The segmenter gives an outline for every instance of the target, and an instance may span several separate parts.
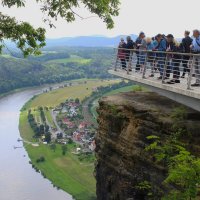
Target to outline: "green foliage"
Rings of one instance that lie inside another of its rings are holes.
[[[39,107],[40,115],[43,123],[47,122],[46,121],[46,117],[45,116],[43,107]]]
[[[51,18],[57,20],[58,16],[64,19],[68,22],[72,22],[75,21],[77,16],[78,18],[85,19],[73,10],[82,6],[83,6],[92,13],[96,14],[100,18],[106,23],[108,28],[113,28],[114,24],[112,17],[119,15],[119,4],[120,4],[119,0],[108,0],[104,1],[94,0],[85,0],[81,1],[75,0],[35,0],[36,2],[41,4],[41,8],[42,12],[46,14],[46,17],[44,17],[44,21],[49,23],[50,27],[54,27],[53,23],[51,22]],[[18,48],[22,51],[25,56],[32,54],[38,55],[40,53],[39,49],[45,45],[45,29],[41,28],[35,29],[29,23],[25,22],[17,22],[15,18],[0,13],[0,41],[2,42],[0,46],[0,52],[3,47],[3,39],[9,39],[16,43]],[[1,4],[4,6],[8,6],[9,8],[13,6],[22,7],[26,7],[26,2],[23,0],[2,0]]]
[[[65,155],[67,151],[67,145],[62,145],[61,150],[62,148],[62,155]]]
[[[33,54],[37,55],[41,53],[40,52],[39,49],[45,46],[45,30],[42,28],[34,29],[29,23],[25,22],[18,23],[15,19],[1,13],[0,14],[0,33],[1,31],[0,38],[0,43],[1,41],[0,50],[0,54],[4,45],[3,39],[9,39],[16,43],[18,48],[23,52],[24,56],[28,56],[29,54]],[[4,0],[4,4],[7,5],[6,2],[11,2],[11,0],[8,1]],[[18,2],[18,6],[23,5]]]
[[[81,162],[85,161],[83,162],[90,162],[90,163],[95,161],[95,157],[94,154],[90,153],[80,153],[79,155],[78,153],[78,158]]]
[[[73,144],[74,143],[72,139],[70,137],[68,143],[69,144]]]
[[[184,121],[187,117],[187,113],[184,107],[175,108],[171,114],[171,118],[173,119],[172,132],[170,136],[163,142],[160,137],[153,135],[146,137],[152,142],[145,149],[153,154],[155,158],[156,162],[160,163],[164,165],[168,168],[168,175],[163,183],[167,185],[169,184],[173,187],[167,195],[162,200],[187,200],[196,199],[198,192],[198,187],[200,184],[200,159],[194,156],[186,149],[184,145],[181,141],[181,138],[186,132],[183,125]]]
[[[54,143],[53,142],[50,146],[50,149],[54,151],[55,153],[56,148],[56,144]]]
[[[138,85],[134,87],[133,90],[135,92],[139,92],[144,90],[142,86]]]
[[[50,132],[46,132],[45,135],[45,141],[48,143],[52,142],[51,141],[51,133]]]
[[[40,156],[40,157],[36,159],[36,163],[40,163],[45,162],[45,157],[44,156]]]
[[[192,155],[182,146],[178,144],[180,142],[176,142],[171,139],[162,144],[159,137],[155,136],[148,136],[147,140],[148,139],[154,141],[150,145],[146,147],[146,150],[152,152],[156,159],[156,162],[160,162],[163,161],[164,165],[168,167],[168,175],[164,182],[166,184],[172,184],[176,189],[171,190],[162,200],[188,200],[194,198],[196,198],[198,190],[198,186],[200,183],[200,159]]]
[[[75,103],[80,103],[80,102],[79,98],[76,98],[75,101]]]
[[[151,184],[147,181],[142,181],[144,182],[140,182],[135,188],[139,191],[147,195],[148,197],[149,200],[153,195],[151,191],[152,189],[152,188]]]
[[[176,108],[172,111],[171,116],[171,118],[175,120],[175,121],[179,120],[183,120],[187,118],[187,112],[185,111],[187,111],[185,107],[181,106]]]

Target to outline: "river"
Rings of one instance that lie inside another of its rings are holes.
[[[22,92],[16,93],[0,99],[0,199],[3,200],[61,200],[72,200],[72,196],[61,190],[58,190],[51,184],[49,180],[43,178],[41,174],[36,172],[29,163],[29,159],[26,150],[22,147],[23,143],[16,140],[21,137],[18,129],[19,121],[19,116],[21,107],[34,95],[42,91],[36,89],[35,90],[24,91]],[[21,148],[14,149],[14,146],[21,147]]]

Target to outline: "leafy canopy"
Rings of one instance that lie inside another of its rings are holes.
[[[54,26],[51,21],[51,19],[57,20],[59,16],[64,19],[68,22],[74,22],[77,16],[83,19],[85,19],[78,14],[74,10],[82,5],[92,13],[97,15],[100,18],[107,24],[107,28],[113,28],[114,24],[112,17],[119,15],[119,4],[120,4],[119,0],[34,0],[38,3],[42,4],[41,8],[42,12],[44,12],[46,17],[43,21],[49,23],[50,27]],[[4,40],[9,39],[16,43],[18,48],[23,52],[25,56],[32,54],[36,55],[40,53],[39,49],[45,46],[45,29],[41,28],[36,29],[32,27],[29,23],[25,22],[18,22],[15,18],[5,15],[0,11],[0,52],[4,46]],[[21,7],[26,7],[26,0],[2,0],[1,3],[4,6],[10,7],[14,6]]]

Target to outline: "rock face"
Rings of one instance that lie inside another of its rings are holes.
[[[97,200],[137,200],[150,199],[148,196],[148,186],[144,185],[146,184],[151,186],[151,192],[154,200],[160,199],[167,190],[163,183],[167,173],[166,169],[162,166],[155,164],[148,152],[144,150],[149,142],[146,137],[150,135],[158,135],[164,140],[170,135],[172,123],[171,114],[175,107],[180,107],[180,105],[164,97],[159,96],[154,93],[133,92],[131,93],[124,93],[107,97],[101,99],[98,111],[99,115],[98,121],[99,127],[96,137],[96,156],[97,160],[96,167],[97,193]],[[184,122],[186,126],[192,133],[194,137],[187,140],[188,144],[192,144],[191,148],[195,153],[199,154],[198,146],[194,146],[200,142],[199,132],[200,124],[200,114],[188,108],[187,109],[187,113],[188,119]],[[145,193],[142,186],[145,186]]]

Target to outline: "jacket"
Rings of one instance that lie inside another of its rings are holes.
[[[182,39],[183,51],[185,53],[190,53],[191,49],[190,50],[190,45],[191,45],[193,40],[191,40],[193,39],[188,36]]]
[[[134,40],[131,40],[127,42],[126,47],[128,49],[133,49],[135,45],[136,44],[132,41]]]
[[[129,50],[127,50],[126,51],[126,55],[129,56],[131,51],[130,52],[130,48],[131,49],[134,49],[135,43],[131,40],[129,40],[126,45],[126,49],[129,49]]]
[[[126,51],[124,50],[126,47],[126,43],[124,42],[125,43],[120,43],[118,47],[118,48],[122,48],[120,49],[118,49],[118,58],[121,59],[125,59]]]
[[[167,48],[167,43],[165,39],[162,39],[155,48],[155,50],[160,51],[161,51],[165,52]],[[165,54],[163,53],[159,53],[161,52],[155,54],[157,55],[155,56],[160,57],[165,57]]]

